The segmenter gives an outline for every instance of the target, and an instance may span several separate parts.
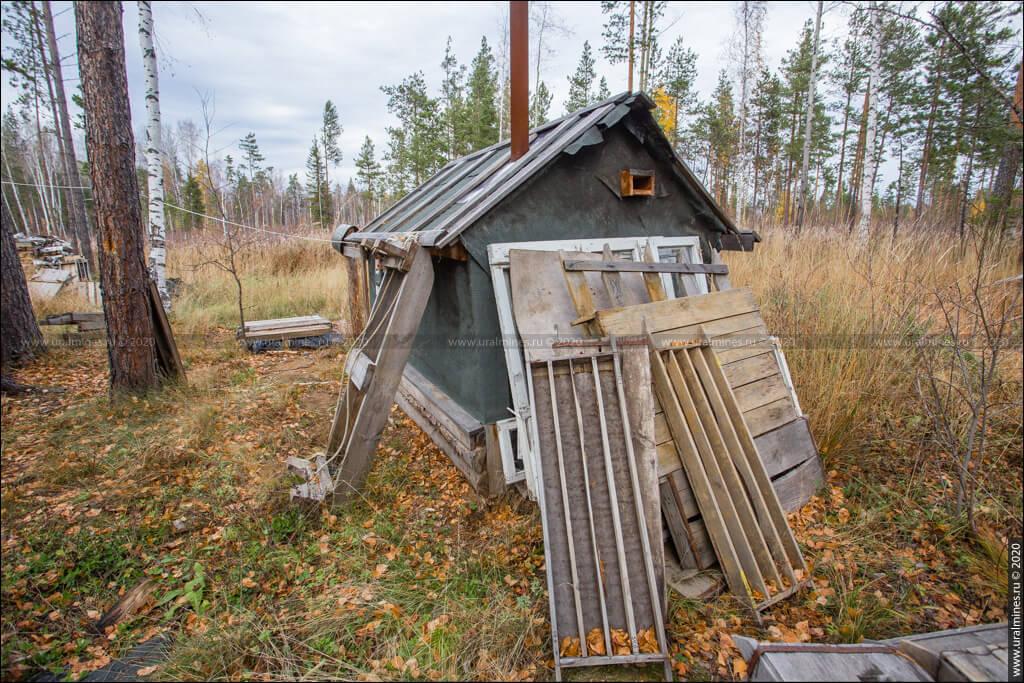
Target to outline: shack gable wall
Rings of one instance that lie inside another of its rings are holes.
[[[409,362],[482,423],[489,424],[509,417],[512,404],[486,249],[492,243],[624,237],[700,235],[706,256],[716,234],[695,213],[691,205],[692,192],[680,182],[669,165],[658,160],[621,124],[604,131],[605,142],[583,148],[573,155],[562,154],[554,163],[517,190],[460,236],[470,256],[466,262],[435,258],[435,282]],[[609,187],[618,188],[621,170],[629,168],[656,171],[655,196],[619,198]]]

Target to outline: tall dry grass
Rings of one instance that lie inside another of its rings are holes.
[[[341,257],[327,242],[271,237],[267,239],[248,239],[237,246],[236,261],[241,282],[245,320],[256,320],[317,314],[333,320],[344,319],[347,314],[346,277]],[[183,236],[171,240],[168,249],[167,276],[181,279],[181,289],[173,304],[174,327],[184,333],[203,333],[214,327],[238,328],[237,286],[231,274],[210,262],[227,263],[227,250],[219,233],[212,231]],[[322,232],[300,234],[320,241],[327,238]]]
[[[813,433],[828,463],[833,457],[852,454],[862,448],[865,426],[883,411],[902,405],[912,412],[915,399],[912,387],[915,342],[938,317],[927,293],[955,286],[968,287],[980,270],[983,281],[994,282],[1020,273],[1020,240],[996,249],[991,244],[975,250],[970,243],[963,248],[950,234],[930,232],[904,235],[895,240],[879,235],[864,247],[844,233],[810,227],[797,236],[780,227],[761,233],[763,241],[751,252],[724,252],[733,286],[751,285],[760,303],[769,332],[780,336],[804,413],[809,414]],[[1019,346],[1004,357],[1004,372],[1020,377],[1021,355]]]

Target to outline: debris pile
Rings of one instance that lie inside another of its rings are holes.
[[[29,236],[19,233],[15,237],[20,259],[27,278],[30,296],[34,299],[41,300],[51,299],[67,287],[72,287],[78,290],[81,296],[92,303],[99,304],[101,295],[98,283],[90,280],[88,264],[84,257],[78,254],[69,242],[53,236]]]

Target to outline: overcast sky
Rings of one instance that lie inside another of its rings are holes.
[[[496,49],[507,17],[507,2],[208,3],[156,2],[153,7],[160,77],[162,119],[166,127],[188,118],[201,123],[198,91],[215,97],[215,138],[210,148],[238,158],[237,140],[253,130],[269,165],[304,178],[305,160],[326,99],[336,103],[344,130],[339,142],[345,159],[330,175],[345,182],[354,172],[353,161],[366,134],[373,138],[380,159],[386,144],[386,127],[392,123],[380,85],[393,84],[422,69],[432,94],[438,91],[446,39],[450,34],[458,61],[468,65],[478,50],[483,34]],[[726,50],[734,24],[732,2],[668,2],[664,23],[668,27],[660,40],[665,52],[679,35],[699,55],[697,88],[703,99],[713,90],[719,70],[727,66]],[[572,34],[555,38],[555,52],[542,63],[542,77],[554,93],[551,117],[562,114],[567,91],[566,77],[574,71],[585,40],[589,40],[598,59],[598,74],[606,76],[612,93],[627,89],[626,66],[611,67],[600,55],[603,19],[599,2],[555,2],[557,12]],[[771,2],[768,6],[764,46],[768,67],[776,68],[788,49],[794,47],[804,21],[813,18],[815,3],[807,0],[799,2]],[[144,91],[135,2],[124,3],[127,70],[136,135],[145,129]],[[73,11],[70,2],[53,2],[58,34],[69,87],[77,86]],[[822,32],[826,38],[840,36],[847,25],[842,8],[827,11]],[[15,93],[5,81],[2,90],[5,107]],[[531,79],[535,45],[531,39]]]

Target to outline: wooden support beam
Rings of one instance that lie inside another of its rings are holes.
[[[565,271],[595,271],[620,273],[625,272],[660,273],[701,274],[728,275],[728,266],[721,264],[667,263],[659,262],[655,263],[615,260],[596,261],[588,260],[565,260],[564,265]]]

